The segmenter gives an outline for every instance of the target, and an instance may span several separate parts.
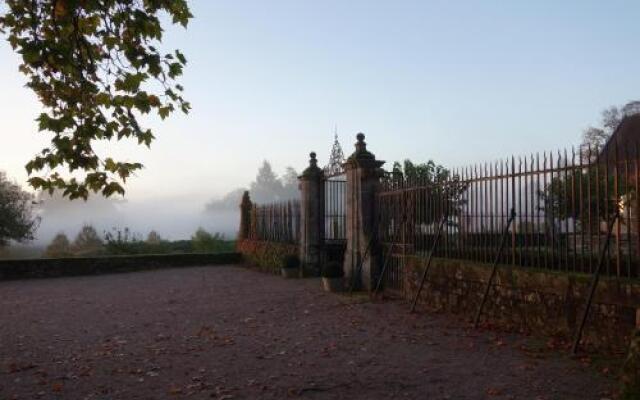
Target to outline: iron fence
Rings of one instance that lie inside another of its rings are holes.
[[[599,252],[606,238],[606,227],[618,208],[620,217],[614,226],[612,244],[606,254],[605,273],[610,276],[639,278],[640,222],[637,214],[640,210],[638,146],[619,146],[614,143],[603,152],[587,149],[538,154],[452,170],[443,174],[416,176],[389,173],[383,181],[383,189],[379,194],[379,237],[388,252],[393,245],[405,255],[426,255],[430,250],[440,221],[445,220],[442,236],[434,255],[438,257],[464,259],[491,263],[496,255],[502,232],[512,208],[517,215],[509,231],[508,244],[499,262],[517,266],[590,273],[596,268]]]
[[[253,240],[289,243],[298,243],[300,239],[300,203],[298,199],[282,202],[262,205],[254,204],[251,211],[249,238]]]
[[[325,241],[346,241],[346,182],[343,176],[328,178],[324,183],[325,208],[324,206],[325,218],[324,227]]]

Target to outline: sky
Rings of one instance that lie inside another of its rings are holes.
[[[270,160],[279,174],[290,165],[301,171],[306,165],[309,151],[316,151],[321,162],[327,161],[336,124],[345,153],[352,153],[356,133],[365,132],[370,149],[380,160],[431,160],[452,167],[578,144],[583,128],[598,123],[601,109],[640,98],[640,23],[640,2],[635,0],[587,1],[304,1],[229,1],[189,0],[194,18],[187,28],[167,27],[163,46],[168,50],[179,47],[189,61],[181,81],[194,110],[187,116],[176,114],[166,121],[148,120],[157,138],[150,149],[129,145],[111,145],[115,152],[131,161],[142,161],[146,167],[127,183],[127,200],[145,202],[164,200],[174,206],[182,203],[194,208],[237,187],[249,184],[264,159]],[[18,59],[4,40],[0,45],[0,118],[1,123],[0,167],[21,184],[27,181],[24,165],[50,138],[38,131],[34,120],[41,110],[33,94],[23,86],[26,80],[18,71]]]

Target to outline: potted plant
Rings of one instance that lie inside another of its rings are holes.
[[[281,269],[281,273],[284,278],[295,278],[299,277],[300,273],[300,261],[297,255],[288,255],[284,257],[283,262]]]
[[[331,292],[337,292],[343,290],[344,284],[343,278],[344,274],[343,268],[341,264],[337,262],[333,261],[325,264],[322,269],[321,274],[324,290]]]

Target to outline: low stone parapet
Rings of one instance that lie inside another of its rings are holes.
[[[85,258],[67,258],[4,260],[0,260],[0,280],[8,280],[38,278],[47,278],[69,276],[92,275],[138,271],[165,268],[173,268],[199,266],[224,265],[240,263],[243,257],[238,253],[191,253],[187,254],[136,255],[126,256],[109,256]]]

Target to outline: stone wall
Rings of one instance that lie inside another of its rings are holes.
[[[530,269],[500,266],[481,319],[485,323],[516,331],[559,337],[570,341],[580,318],[589,288],[591,276],[582,274],[560,273]],[[626,351],[634,330],[640,323],[640,282],[601,278],[583,337],[583,346],[612,351]],[[417,306],[425,309],[452,312],[471,320],[479,305],[491,269],[491,265],[458,260],[434,259],[424,288]],[[413,300],[422,273],[425,260],[417,257],[407,257],[403,296]]]
[[[238,253],[193,253],[191,254],[148,255],[114,256],[83,258],[33,259],[7,260],[0,260],[0,280],[6,280],[71,276],[104,274],[167,268],[219,265],[240,263],[243,257]]]
[[[632,339],[627,357],[623,366],[622,380],[623,386],[623,391],[621,399],[624,400],[640,399],[640,329],[637,329]]]
[[[286,243],[247,240],[238,240],[236,248],[238,252],[242,254],[244,261],[250,266],[265,272],[276,274],[280,274],[280,270],[283,264],[284,258],[289,255],[298,255],[298,245]]]

